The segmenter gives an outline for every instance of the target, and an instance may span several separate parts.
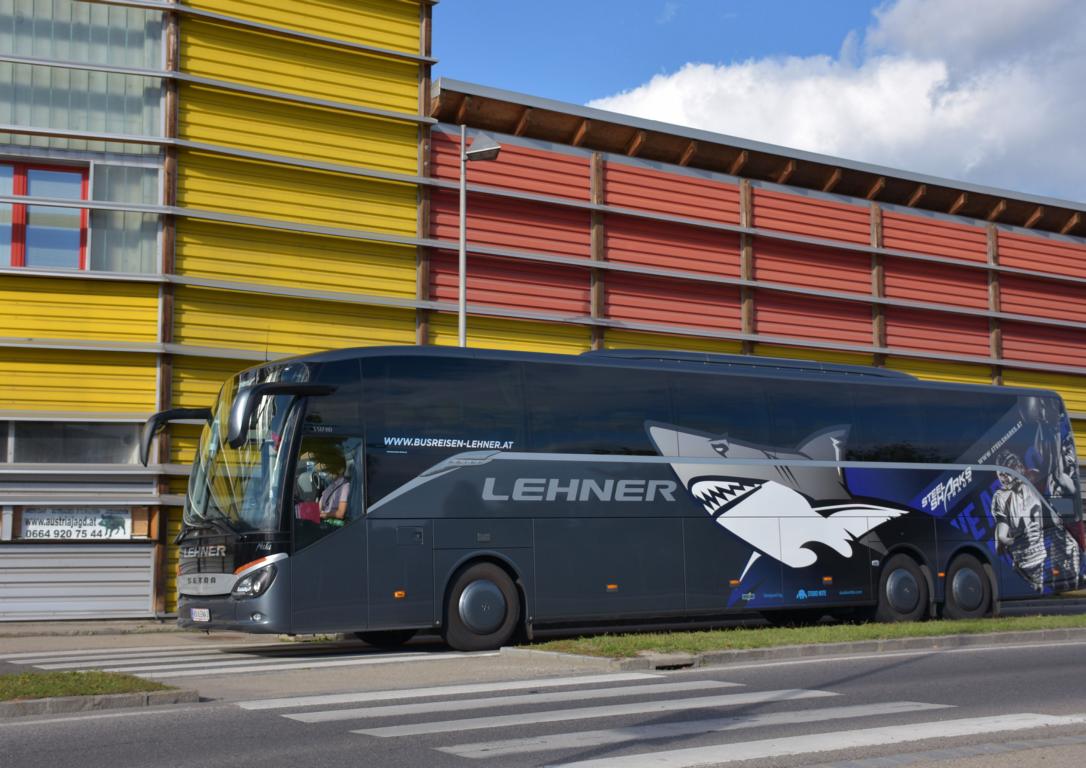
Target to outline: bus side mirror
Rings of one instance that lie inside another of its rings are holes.
[[[171,421],[186,420],[197,420],[210,421],[212,417],[212,412],[210,408],[183,408],[167,410],[159,412],[150,417],[143,426],[139,450],[139,459],[142,465],[146,467],[148,463],[151,443],[154,437]]]
[[[226,441],[229,446],[236,449],[244,445],[247,439],[253,417],[259,404],[264,397],[284,395],[297,397],[306,396],[323,396],[333,393],[337,388],[331,385],[284,382],[272,382],[259,384],[240,390],[233,401],[230,414]]]

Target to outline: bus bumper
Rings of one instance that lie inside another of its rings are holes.
[[[178,600],[177,621],[179,627],[200,630],[224,630],[266,634],[281,634],[290,632],[289,596],[287,586],[290,580],[276,579],[266,593],[257,597],[238,598],[232,595],[180,595]]]

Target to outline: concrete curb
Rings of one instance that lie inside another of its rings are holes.
[[[40,699],[0,702],[0,719],[14,718],[41,715],[67,714],[90,711],[155,706],[199,702],[198,692],[194,690],[167,690],[162,691],[63,697],[56,697]]]
[[[634,658],[616,659],[535,650],[528,648],[501,648],[502,655],[529,661],[534,657],[551,659],[561,658],[581,668],[603,671],[643,671],[699,668],[760,661],[771,661],[901,651],[926,650],[945,650],[968,647],[988,647],[1035,642],[1086,641],[1086,628],[1066,628],[1060,629],[906,638],[835,643],[780,646],[766,648],[711,651],[698,654],[674,653],[670,654],[646,653]]]

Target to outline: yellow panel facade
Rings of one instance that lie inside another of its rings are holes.
[[[762,356],[804,360],[814,360],[831,363],[853,365],[872,365],[873,360],[871,355],[813,348],[788,347],[775,345],[759,344],[756,347],[756,354]]]
[[[420,3],[400,0],[307,0],[303,3],[296,0],[262,0],[259,4],[248,0],[189,0],[188,6],[256,22],[355,43],[410,53],[419,53]]]
[[[467,342],[470,347],[561,354],[578,354],[590,349],[590,331],[586,327],[539,322],[468,316],[467,321]],[[456,315],[436,314],[431,317],[430,334],[431,344],[453,346],[458,345],[458,324]]]
[[[726,354],[739,354],[741,350],[741,343],[732,341],[699,337],[677,336],[611,329],[606,329],[604,337],[604,346],[609,349],[643,349],[674,350]]]
[[[1080,464],[1086,459],[1086,420],[1073,420],[1072,423],[1074,439],[1076,447],[1076,453],[1079,458]]]
[[[314,301],[185,287],[178,289],[175,301],[175,339],[178,343],[209,347],[241,348],[269,352],[272,357],[346,347],[394,344],[413,344],[415,339],[415,310],[379,308],[347,303]]]
[[[167,463],[189,465],[194,461],[202,428],[196,425],[182,424],[173,424],[169,426],[170,438],[170,451]]]
[[[151,354],[118,353],[41,349],[0,348],[0,410],[107,412],[145,414],[154,411],[156,404],[156,357]]]
[[[989,366],[940,361],[903,358],[888,358],[886,362],[887,368],[904,372],[925,380],[977,384],[992,384]]]
[[[179,154],[178,204],[184,207],[300,223],[410,236],[415,236],[417,224],[416,189],[414,185],[373,180],[348,175],[224,157],[201,152],[187,151]]]
[[[177,572],[179,561],[179,544],[174,543],[181,530],[182,509],[175,507],[171,507],[162,510],[166,518],[166,555],[164,592],[166,613],[175,613],[177,608]]]
[[[203,408],[212,407],[223,383],[230,377],[239,371],[256,364],[256,361],[242,361],[219,358],[188,356],[178,356],[173,359],[172,380],[172,392],[173,406],[181,408]]]
[[[305,41],[189,17],[181,25],[181,63],[184,73],[264,89],[408,114],[418,114],[419,63],[363,53],[331,45]]]
[[[342,164],[403,174],[416,174],[418,165],[418,128],[414,123],[363,116],[359,114],[235,93],[182,82],[180,92],[179,137],[185,140],[313,161]]]
[[[0,276],[0,336],[32,338],[47,338],[141,342],[155,342],[158,334],[158,286],[154,284],[109,282],[74,279],[38,278],[15,276]]]
[[[1006,369],[1003,375],[1003,380],[1006,385],[1010,386],[1033,387],[1054,390],[1060,394],[1068,411],[1086,414],[1086,377],[1063,374],[1057,374],[1033,371]]]
[[[414,298],[416,290],[416,250],[411,247],[313,235],[181,218],[177,225],[175,268],[178,274],[219,280],[405,298]]]

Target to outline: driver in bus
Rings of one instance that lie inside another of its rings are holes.
[[[346,475],[346,463],[342,456],[336,456],[327,462],[327,467],[329,482],[321,493],[319,504],[321,522],[336,526],[342,526],[347,515],[350,484]]]

